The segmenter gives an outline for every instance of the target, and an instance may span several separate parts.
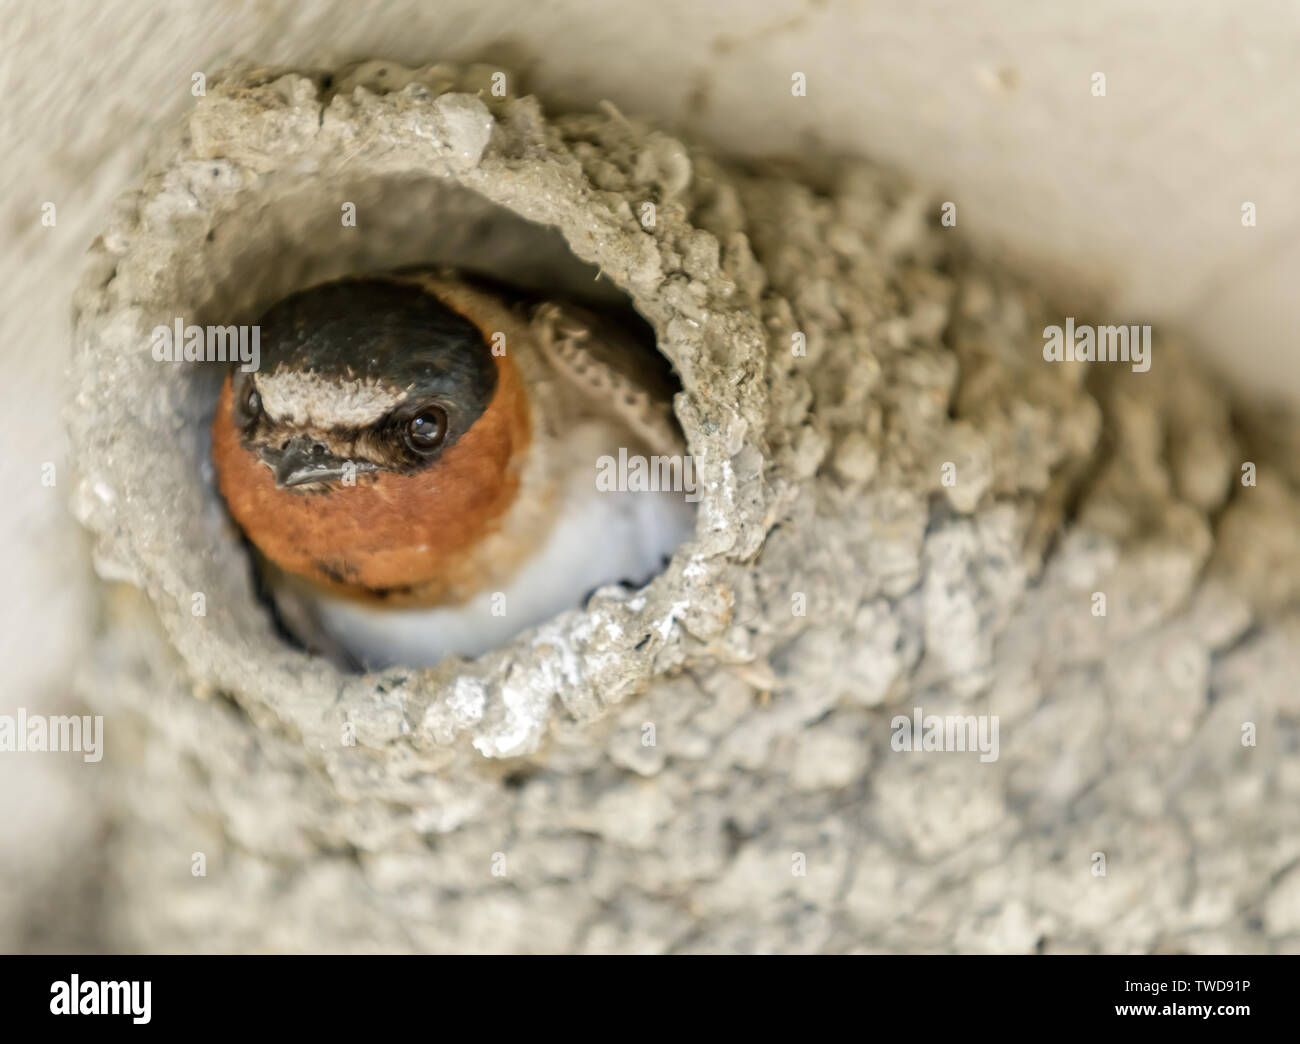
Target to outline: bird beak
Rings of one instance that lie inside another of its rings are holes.
[[[331,455],[323,444],[302,435],[293,438],[279,450],[267,450],[263,452],[263,460],[272,469],[277,489],[315,483],[325,483],[376,470],[377,466],[368,461],[356,461]]]

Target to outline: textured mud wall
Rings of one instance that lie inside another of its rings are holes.
[[[109,838],[105,938],[134,949],[684,951],[1295,949],[1300,936],[1295,747],[1300,505],[1265,422],[1254,438],[1160,328],[1150,371],[1043,363],[1041,328],[1064,318],[1023,287],[966,258],[930,200],[872,169],[852,164],[801,179],[741,173],[611,110],[546,120],[534,99],[491,96],[489,68],[407,70],[374,62],[334,78],[248,71],[210,91],[96,244],[75,306],[76,400],[70,420],[83,477],[76,501],[109,588],[103,634],[81,690],[115,725],[120,806]],[[350,678],[283,646],[254,599],[241,549],[215,498],[205,457],[213,375],[150,358],[148,331],[179,316],[223,322],[319,277],[421,260],[477,259],[520,274],[556,240],[518,221],[555,227],[565,247],[533,276],[594,266],[650,320],[684,384],[676,406],[705,484],[696,536],[644,593],[599,592],[590,604],[476,662]],[[891,750],[891,718],[923,711],[999,716],[1000,756]],[[358,229],[339,225],[343,202],[358,202]],[[1242,462],[1256,464],[1257,485],[1242,485]]]

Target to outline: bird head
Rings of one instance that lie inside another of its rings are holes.
[[[480,325],[442,301],[425,283],[393,277],[339,280],[299,292],[274,305],[258,322],[262,360],[259,372],[230,371],[223,386],[213,427],[213,450],[221,491],[233,515],[255,546],[279,568],[329,588],[384,598],[456,573],[456,562],[506,511],[517,489],[517,459],[529,440],[527,400],[514,365],[492,354]]]

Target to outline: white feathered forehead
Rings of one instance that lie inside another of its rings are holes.
[[[275,372],[256,374],[255,383],[265,411],[277,423],[326,428],[339,427],[363,427],[380,420],[404,399],[410,388],[399,388],[373,378],[353,377],[323,377],[317,373],[280,370]]]

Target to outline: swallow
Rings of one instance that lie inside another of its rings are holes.
[[[210,434],[217,482],[226,506],[253,549],[260,586],[278,624],[302,646],[355,670],[432,666],[446,655],[479,656],[526,628],[576,607],[599,586],[648,581],[694,529],[694,509],[682,492],[608,491],[595,481],[598,460],[623,451],[665,457],[684,454],[684,440],[670,408],[674,380],[665,358],[619,318],[574,303],[536,298],[461,273],[421,270],[342,279],[310,287],[275,304],[260,318],[261,366],[255,373],[232,367],[222,384]]]

